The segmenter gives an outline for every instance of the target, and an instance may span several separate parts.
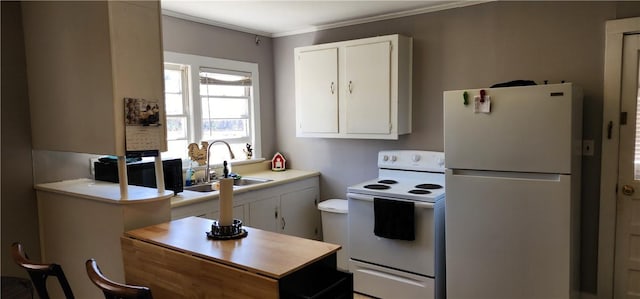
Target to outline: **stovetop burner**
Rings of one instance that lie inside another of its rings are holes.
[[[439,189],[444,188],[440,185],[436,184],[418,184],[420,185],[416,185],[415,188],[422,189]]]
[[[395,151],[380,151],[378,155],[378,176],[348,187],[347,193],[359,197],[365,196],[369,199],[373,197],[386,198],[422,202],[435,202],[445,198],[445,180],[444,153],[412,150],[397,150]]]
[[[387,185],[379,184],[370,184],[363,186],[363,187],[367,189],[382,190],[390,189],[391,187]]]
[[[378,183],[383,184],[396,184],[399,182],[395,180],[385,179],[383,180],[378,181]]]
[[[427,190],[421,189],[412,189],[414,190],[409,190],[408,193],[415,194],[429,194],[432,192]]]

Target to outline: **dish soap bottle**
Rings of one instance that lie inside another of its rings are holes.
[[[194,182],[194,177],[195,173],[192,167],[192,163],[190,162],[189,164],[189,168],[187,169],[185,177],[186,177],[185,184],[185,186],[192,186]]]

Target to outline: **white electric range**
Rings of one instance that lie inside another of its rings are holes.
[[[349,187],[347,195],[349,206],[349,229],[350,269],[354,275],[354,291],[380,298],[445,298],[444,261],[444,212],[445,196],[444,153],[437,152],[409,150],[379,151],[377,163],[379,169],[378,177]]]

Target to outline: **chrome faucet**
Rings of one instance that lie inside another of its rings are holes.
[[[211,180],[210,169],[210,150],[211,146],[215,143],[221,142],[225,144],[227,147],[229,151],[230,157],[231,159],[235,159],[235,156],[232,151],[230,146],[226,141],[220,140],[215,140],[208,143],[206,154],[206,159],[205,180],[208,184]]]

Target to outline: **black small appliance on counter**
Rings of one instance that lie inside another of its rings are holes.
[[[148,162],[138,161],[136,162],[127,163],[127,168],[128,184],[132,185],[156,188],[155,169],[154,161]],[[183,191],[183,184],[182,163],[182,159],[169,159],[162,161],[164,175],[165,189],[171,190],[176,194]],[[117,159],[102,158],[94,163],[95,175],[95,180],[119,183]]]

